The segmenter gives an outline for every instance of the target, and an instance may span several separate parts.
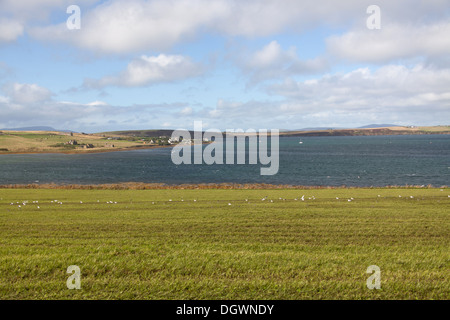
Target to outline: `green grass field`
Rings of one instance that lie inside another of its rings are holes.
[[[0,189],[0,299],[7,299],[450,299],[449,240],[450,189],[418,189],[330,189],[308,190],[92,190]],[[68,265],[78,265],[81,270],[81,290],[69,290],[66,285]],[[366,268],[375,264],[381,268],[381,289],[368,290]]]

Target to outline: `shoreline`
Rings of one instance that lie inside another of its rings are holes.
[[[375,186],[325,186],[289,185],[281,185],[258,183],[208,183],[188,184],[190,183],[180,184],[152,183],[133,182],[124,182],[120,183],[98,184],[68,184],[46,183],[39,184],[35,183],[27,184],[10,184],[0,185],[0,189],[53,189],[76,190],[152,190],[175,189],[183,190],[216,189],[245,190],[263,190],[286,189],[303,190],[326,189],[438,189],[448,189],[446,185],[441,186],[425,185],[397,185]]]
[[[371,129],[338,129],[306,131],[301,131],[280,132],[280,136],[291,137],[333,137],[352,136],[356,136],[360,137],[365,136],[391,136],[414,135],[449,135],[450,131],[431,131],[409,130],[400,129],[380,128],[375,128]]]
[[[3,151],[5,152],[0,151],[0,155],[4,155],[27,154],[78,154],[101,153],[115,152],[124,151],[129,151],[147,149],[161,148],[174,147],[174,145],[151,145],[147,146],[138,146],[109,149],[95,149],[63,150],[53,150],[31,151]]]
[[[173,144],[171,145],[146,145],[134,146],[110,149],[90,149],[66,150],[62,150],[56,151],[58,150],[28,151],[0,151],[0,156],[3,155],[29,154],[79,154],[102,153],[128,151],[148,149],[165,148],[175,147],[178,144]],[[209,144],[214,142],[204,142],[201,144]]]
[[[34,154],[83,154],[102,153],[126,151],[130,151],[147,149],[162,148],[175,147],[177,144],[171,145],[139,145],[127,147],[122,147],[103,149],[89,149],[55,150],[34,150],[26,151],[28,150],[12,151],[0,151],[0,155]],[[432,135],[436,134],[441,135],[450,135],[450,131],[434,132],[425,132],[411,131],[406,133],[402,131],[398,131],[390,130],[389,133],[385,132],[381,134],[357,134],[335,134],[331,134],[327,131],[296,132],[280,133],[280,138],[285,137],[312,137],[357,136],[369,136],[412,135]],[[355,130],[353,129],[344,129],[342,130],[334,130],[337,132]],[[213,142],[202,142],[202,144],[209,144]]]

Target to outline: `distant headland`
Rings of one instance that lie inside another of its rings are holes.
[[[0,130],[0,154],[37,153],[86,153],[120,151],[151,148],[168,147],[175,145],[179,141],[171,141],[172,130],[167,129],[155,130],[132,130],[91,133],[81,133],[68,130],[56,130],[50,127],[25,127],[27,128],[4,129]],[[337,136],[364,136],[387,135],[450,134],[450,126],[446,125],[436,126],[395,126],[369,125],[362,127],[350,129],[336,128],[315,128],[295,130],[280,130],[280,137],[289,137],[293,136],[306,137]]]

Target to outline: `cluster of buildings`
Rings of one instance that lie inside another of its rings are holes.
[[[89,143],[84,144],[80,145],[85,149],[95,148],[94,147],[94,145]],[[78,140],[70,140],[64,144],[68,145],[79,145],[77,141]],[[104,146],[107,147],[107,145]],[[114,147],[114,145],[111,146]]]

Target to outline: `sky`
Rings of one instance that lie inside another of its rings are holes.
[[[96,132],[139,129],[192,129],[195,121],[202,121],[203,129],[293,129],[320,127],[356,127],[374,123],[406,125],[450,125],[450,0],[409,1],[363,0],[322,0],[310,1],[288,0],[155,0],[107,1],[85,0],[0,0],[0,128],[43,126],[83,132]],[[76,5],[81,11],[71,9]]]

